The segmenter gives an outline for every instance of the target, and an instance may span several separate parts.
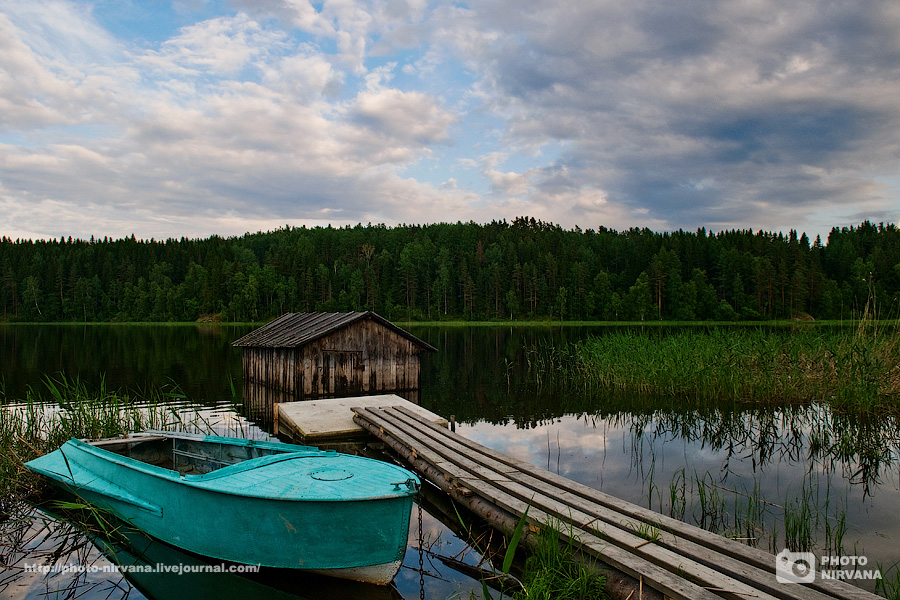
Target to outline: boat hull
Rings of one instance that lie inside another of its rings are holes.
[[[93,505],[108,510],[151,536],[197,554],[234,562],[274,567],[303,569],[373,583],[388,584],[398,570],[406,549],[410,515],[414,494],[391,482],[401,492],[342,499],[324,494],[326,499],[299,500],[282,491],[282,497],[256,497],[237,493],[233,482],[223,482],[227,477],[210,475],[192,478],[126,458],[67,441],[57,456],[48,455],[27,465]],[[344,460],[342,469],[323,469],[312,455],[306,458],[271,460],[266,468],[244,469],[232,478],[241,478],[241,486],[253,488],[253,478],[271,477],[276,466],[289,478],[290,471],[285,463],[298,462],[297,486],[304,486],[301,475],[307,475],[310,468],[316,473],[345,473],[350,468]],[[353,462],[371,460],[349,456],[354,468],[366,468]],[[322,485],[336,487],[339,482],[321,481]]]

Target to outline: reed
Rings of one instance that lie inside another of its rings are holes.
[[[895,563],[887,568],[880,564],[877,566],[883,577],[875,580],[875,589],[876,593],[890,600],[900,600],[900,563]]]
[[[751,489],[730,489],[716,483],[711,473],[696,473],[686,480],[683,468],[674,472],[670,485],[669,507],[660,506],[661,513],[667,509],[670,516],[683,519],[686,513],[697,526],[758,548],[763,540],[774,554],[785,547],[795,552],[816,550],[831,555],[841,555],[844,551],[844,537],[848,530],[845,501],[835,502],[829,484],[824,487],[816,480],[804,481],[800,490],[781,505],[764,500],[759,480],[754,480]]]
[[[685,468],[683,467],[674,473],[674,475],[669,487],[669,516],[680,520],[684,519],[686,507],[686,500],[685,489],[686,485],[685,474]]]
[[[205,429],[201,413],[186,404],[183,395],[176,389],[153,389],[136,396],[131,393],[109,390],[103,380],[97,388],[89,388],[82,380],[61,376],[45,378],[42,388],[28,387],[25,398],[20,401],[0,406],[0,503],[10,504],[36,495],[44,489],[45,481],[24,467],[25,462],[54,450],[72,437],[94,439],[117,436],[146,429]],[[0,506],[0,512],[9,507]]]
[[[812,550],[814,542],[814,520],[816,516],[813,512],[813,505],[808,490],[804,489],[798,498],[792,501],[786,502],[784,508],[784,523],[785,543],[786,547],[795,552],[807,552]]]
[[[617,390],[640,394],[663,395],[722,401],[748,401],[772,403],[802,403],[825,401],[839,408],[860,412],[900,412],[900,327],[880,325],[876,322],[862,322],[858,327],[821,330],[813,328],[771,330],[732,328],[727,329],[629,330],[609,332],[574,343],[536,344],[526,349],[526,361],[533,381],[539,385],[551,383],[590,391]]]
[[[470,529],[457,510],[456,517],[467,532],[468,542],[484,557],[493,570],[489,571],[475,567],[474,571],[480,571],[481,583],[481,600],[493,599],[489,587],[499,591],[500,597],[520,600],[609,600],[609,594],[605,591],[606,579],[595,567],[595,563],[579,553],[573,526],[553,520],[539,527],[527,526],[527,509],[517,524],[504,553],[500,570],[496,572],[493,562],[499,556],[490,553],[490,544],[486,547],[472,536]],[[525,532],[529,532],[528,553],[521,580],[509,574]],[[656,539],[660,534],[658,528],[647,526],[642,529],[634,525],[636,534]],[[478,600],[478,596],[474,591],[469,593],[470,600]]]
[[[763,500],[759,480],[754,480],[753,490],[745,491],[740,498],[735,498],[735,514],[734,523],[735,537],[752,546],[757,546],[760,539],[765,533],[766,502]]]
[[[541,600],[572,600],[605,599],[610,598],[605,590],[606,579],[578,560],[574,534],[570,530],[564,541],[561,530],[562,524],[550,524],[541,528],[532,555],[526,560],[523,578],[523,590],[515,595],[515,598]]]
[[[702,476],[694,475],[692,483],[692,493],[695,488],[699,506],[699,516],[695,515],[696,521],[700,527],[714,533],[723,533],[727,531],[727,518],[726,501],[719,489],[713,482],[712,475],[707,472]]]

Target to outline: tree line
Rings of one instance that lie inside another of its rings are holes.
[[[656,233],[648,229],[570,229],[522,216],[510,222],[344,227],[291,227],[227,238],[140,240],[133,237],[117,239],[0,240],[0,321],[19,321],[262,321],[286,312],[372,310],[394,320],[514,320],[537,319],[631,321],[650,320],[755,320],[789,318],[839,319],[858,316],[874,299],[882,313],[900,298],[900,230],[894,225],[865,222],[857,227],[833,228],[825,243],[794,231],[787,234],[745,230]]]

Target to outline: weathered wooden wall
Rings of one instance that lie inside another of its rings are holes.
[[[243,352],[243,373],[245,381],[271,386],[292,394],[305,397],[342,396],[388,391],[414,390],[419,387],[420,362],[419,357],[420,348],[410,340],[372,320],[361,320],[299,348],[268,348],[246,347]]]

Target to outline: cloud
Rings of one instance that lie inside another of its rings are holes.
[[[405,92],[395,89],[382,89],[372,92],[363,92],[359,94],[350,110],[352,118],[374,132],[382,139],[386,137],[397,141],[403,147],[414,151],[418,145],[426,146],[449,139],[448,128],[457,120],[453,113],[442,108],[432,96],[418,92]]]
[[[519,144],[545,144],[550,140],[570,141],[569,150],[559,158],[573,187],[591,184],[604,188],[612,201],[643,209],[670,228],[709,222],[737,224],[721,215],[739,207],[761,227],[778,221],[767,214],[748,210],[748,205],[765,197],[771,211],[790,211],[796,227],[812,220],[792,210],[800,200],[810,215],[820,208],[870,201],[873,186],[849,186],[843,169],[889,171],[897,164],[896,140],[900,111],[886,99],[897,92],[899,11],[885,6],[862,11],[856,3],[831,3],[826,11],[817,3],[736,2],[703,11],[688,5],[586,3],[556,7],[544,3],[517,10],[512,3],[499,2],[478,13],[479,19],[458,18],[454,37],[443,38],[479,69],[493,109],[506,115],[507,137]],[[485,38],[474,32],[491,32],[498,37],[491,43],[472,43]],[[696,186],[698,180],[716,184]]]
[[[467,219],[481,221],[525,214],[571,226],[806,229],[819,233],[866,218],[889,220],[898,210],[900,147],[900,9],[886,3],[739,0],[715,5],[574,1],[562,5],[524,0],[463,5],[422,0],[371,1],[235,0],[227,10],[210,5],[181,4],[172,21],[150,35],[118,38],[95,15],[109,8],[54,0],[0,1],[0,190],[5,208],[2,233],[81,233],[171,235],[240,233],[242,218],[247,224],[380,221],[390,223]]]
[[[113,101],[109,87],[116,81],[127,81],[131,78],[126,71],[116,69],[109,61],[109,38],[94,27],[76,25],[60,33],[55,46],[50,45],[40,36],[51,35],[68,22],[65,17],[75,20],[81,15],[77,12],[63,11],[63,15],[45,14],[40,11],[22,11],[19,15],[21,23],[16,26],[7,14],[0,13],[0,117],[0,131],[27,130],[52,125],[72,124],[88,122],[98,113],[105,112]],[[72,57],[82,62],[74,63]]]
[[[178,35],[164,42],[159,52],[151,52],[140,58],[141,62],[162,70],[184,76],[191,75],[201,75],[236,76],[251,63],[265,58],[267,53],[283,44],[282,32],[266,29],[243,13],[233,16],[210,19],[181,29]]]
[[[33,215],[66,214],[68,226],[84,231],[103,226],[110,234],[125,235],[134,228],[160,238],[168,226],[172,234],[212,234],[217,224],[229,223],[230,233],[243,216],[250,223],[318,222],[401,221],[406,205],[437,198],[432,186],[399,178],[395,169],[418,160],[434,144],[446,143],[456,116],[427,93],[388,87],[390,68],[346,100],[338,97],[348,75],[309,41],[294,39],[241,13],[186,26],[156,49],[121,48],[114,62],[123,71],[137,70],[143,74],[140,86],[131,77],[120,80],[108,94],[118,100],[103,116],[96,113],[94,102],[44,68],[28,33],[6,22],[15,52],[6,53],[6,62],[35,78],[45,77],[46,83],[2,96],[20,111],[31,111],[35,124],[68,124],[79,120],[53,113],[52,104],[64,102],[74,115],[95,114],[86,120],[106,136],[58,129],[48,138],[68,142],[0,145],[0,173],[5,201],[31,206]],[[5,225],[11,232],[34,233],[42,226],[23,222],[28,210],[8,211]],[[91,75],[94,65],[71,62],[69,71]],[[17,120],[16,129],[38,141],[38,132]],[[59,234],[59,221],[45,221],[46,234]],[[48,100],[49,107],[30,101],[36,95]],[[201,216],[204,226],[191,224]],[[80,204],[84,215],[76,216]]]

